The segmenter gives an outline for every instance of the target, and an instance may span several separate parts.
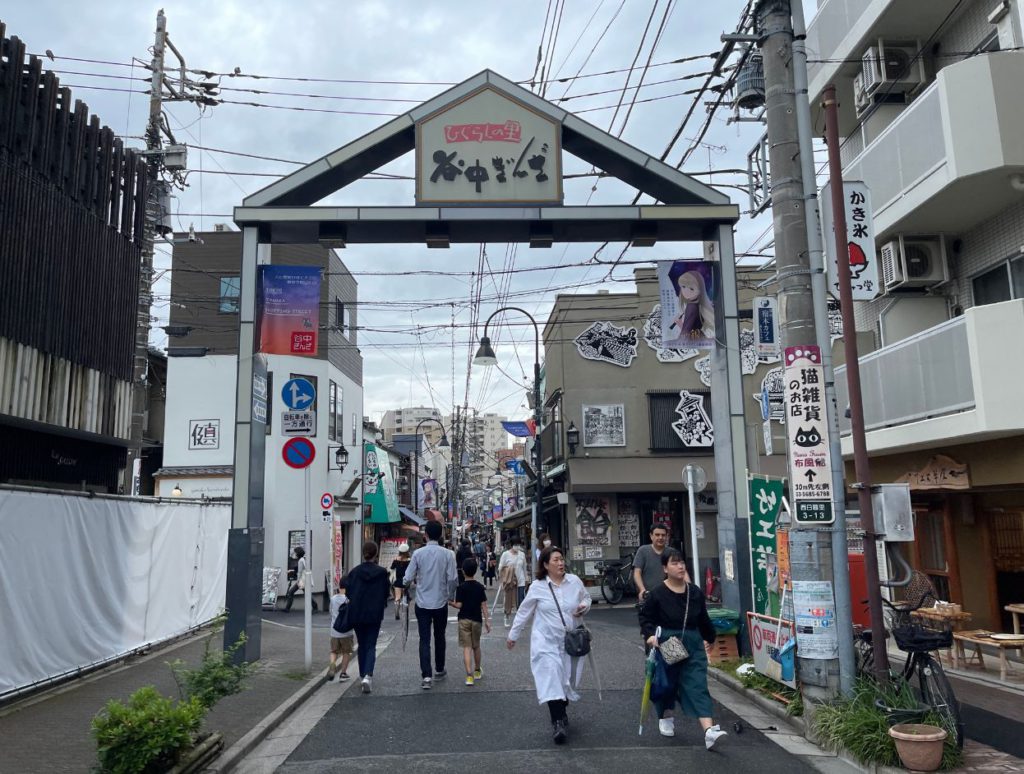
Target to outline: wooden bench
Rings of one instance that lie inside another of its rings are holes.
[[[981,646],[988,646],[996,648],[1000,659],[1000,679],[1005,681],[1008,670],[1007,650],[1021,650],[1024,646],[1024,640],[1013,640],[991,639],[992,632],[984,630],[967,630],[953,633],[954,642],[953,657],[954,668],[958,668],[961,659],[966,667],[972,659],[977,659],[977,663],[984,669],[984,657]],[[965,655],[965,644],[973,647],[973,654],[969,657]]]

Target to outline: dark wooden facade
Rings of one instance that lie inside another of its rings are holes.
[[[6,38],[4,24],[0,21],[0,337],[52,358],[60,358],[116,381],[131,382],[132,376],[146,190],[146,165],[143,156],[132,150],[70,93],[37,57],[27,57],[24,43],[15,37]],[[110,448],[103,470],[84,477],[106,487],[113,466],[124,464],[124,448]],[[0,479],[39,479],[44,466],[25,460],[25,471],[3,469]],[[66,435],[61,417],[18,432]],[[0,422],[16,419],[17,411],[10,405],[0,405]],[[102,449],[106,440],[107,424],[93,438]],[[47,367],[34,374],[35,378],[47,378]],[[47,385],[51,393],[61,386]]]

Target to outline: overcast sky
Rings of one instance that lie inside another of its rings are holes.
[[[175,228],[205,230],[231,219],[232,207],[276,178],[227,173],[285,174],[333,150],[487,67],[518,83],[534,78],[540,46],[545,79],[563,79],[533,88],[583,118],[657,158],[664,152],[689,106],[712,61],[708,58],[672,65],[673,60],[718,51],[720,33],[734,29],[745,0],[566,0],[552,45],[549,0],[300,1],[166,2],[168,36],[192,69],[285,79],[222,78],[222,98],[305,110],[223,104],[201,110],[191,104],[167,104],[166,111],[179,143],[278,159],[268,160],[190,148],[188,187],[174,198]],[[467,391],[467,367],[478,331],[471,330],[473,278],[479,259],[478,245],[428,251],[420,246],[352,246],[340,254],[360,284],[359,342],[364,358],[365,413],[375,420],[388,407],[427,404],[449,414],[453,402],[522,419],[527,414],[524,389],[532,375],[533,329],[520,316],[491,331],[501,372],[473,369]],[[33,53],[54,52],[56,62],[46,62],[103,123],[138,147],[148,111],[147,90],[147,71],[132,60],[149,61],[158,6],[124,0],[80,4],[69,0],[19,0],[0,11],[8,36],[19,36]],[[591,260],[599,245],[563,245],[544,250],[487,243],[480,321],[504,303],[525,306],[542,327],[557,292],[631,292],[634,261],[699,256],[700,245],[664,245],[628,252],[613,271]],[[681,168],[706,183],[744,185],[745,176],[719,170],[739,169],[764,127],[753,123],[726,124],[731,110],[726,106],[715,112],[708,133]],[[414,204],[411,180],[366,180],[330,197],[328,203]],[[612,180],[588,177],[565,181],[565,204],[629,204],[636,191]],[[743,218],[737,228],[737,252],[771,251],[770,217]],[[701,103],[666,160],[677,166],[708,115]],[[167,319],[169,284],[165,273],[155,286],[157,317]],[[412,154],[384,168],[394,174],[413,175]],[[590,172],[590,167],[565,154],[566,174]],[[171,247],[159,247],[158,269],[171,269]],[[617,259],[624,245],[610,244],[598,259]],[[746,192],[722,188],[746,211]],[[651,64],[638,95],[635,87],[649,56]],[[408,274],[422,270],[449,273],[445,276]],[[652,56],[652,43],[670,9]],[[255,94],[226,88],[275,92]]]

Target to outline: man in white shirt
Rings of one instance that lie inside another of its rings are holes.
[[[522,550],[518,539],[513,539],[510,549],[502,553],[498,566],[499,581],[504,595],[504,626],[509,627],[511,617],[525,597],[526,581],[526,557]]]
[[[438,544],[443,532],[441,524],[431,520],[426,525],[427,544],[413,553],[404,577],[406,588],[415,583],[415,615],[417,620],[419,637],[419,652],[423,689],[431,689],[434,676],[441,678],[446,677],[445,660],[445,631],[447,626],[448,602],[453,599],[458,579],[454,553]],[[434,636],[434,653],[436,670],[432,674],[430,642],[431,630]]]

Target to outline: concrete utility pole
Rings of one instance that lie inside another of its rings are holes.
[[[771,176],[771,191],[781,336],[784,347],[818,344],[809,258],[807,212],[801,168],[802,152],[798,127],[793,61],[794,34],[789,0],[761,0],[755,12],[764,66],[766,100],[765,104]],[[831,552],[832,532],[828,529],[802,527],[794,522],[790,531],[790,562],[793,581],[834,580]],[[805,695],[812,699],[823,699],[833,694],[838,675],[838,660],[801,658],[798,648],[799,675]],[[822,348],[831,346],[826,339]]]
[[[162,161],[160,152],[162,148],[161,136],[164,59],[166,44],[166,17],[161,9],[157,15],[157,21],[151,66],[151,81],[149,115],[145,132],[147,169],[145,222],[143,234],[137,310],[136,345],[133,369],[130,439],[123,482],[124,494],[138,495],[141,460],[141,450],[148,399],[148,350],[151,318],[154,242],[160,214],[159,192]]]

